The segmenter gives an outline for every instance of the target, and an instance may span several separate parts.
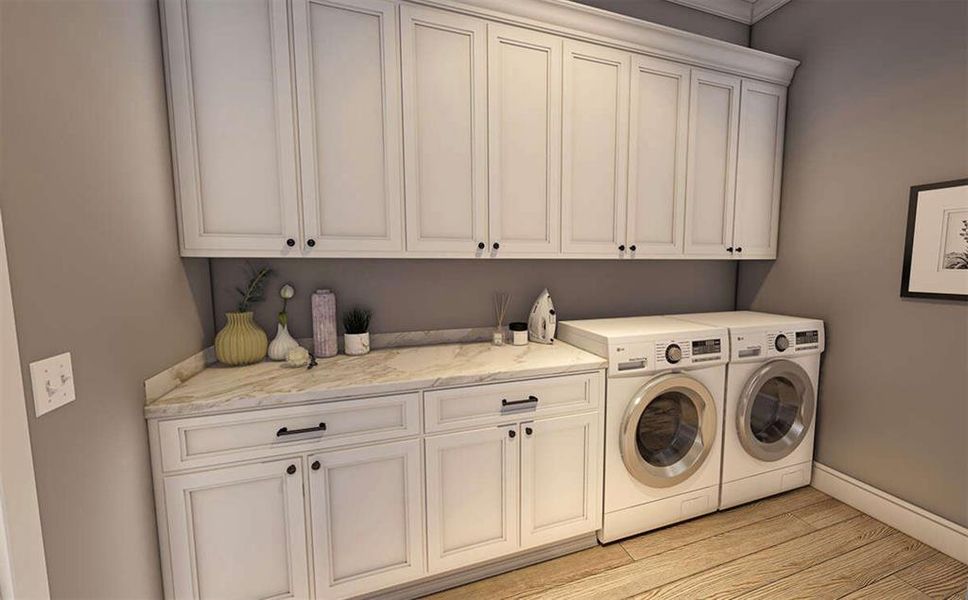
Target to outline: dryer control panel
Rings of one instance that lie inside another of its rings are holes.
[[[824,348],[824,331],[822,325],[807,324],[802,327],[782,327],[764,330],[734,331],[731,340],[733,361],[743,361],[762,360],[772,358],[789,357],[822,352]]]
[[[677,336],[646,342],[614,343],[609,350],[609,372],[610,376],[638,374],[667,370],[674,370],[716,365],[725,363],[729,355],[729,339],[725,334],[719,335],[702,334],[694,337]]]

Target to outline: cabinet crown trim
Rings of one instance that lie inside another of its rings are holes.
[[[539,30],[593,43],[601,44],[784,85],[789,85],[799,61],[600,9],[562,0],[410,0],[410,3],[430,6]]]

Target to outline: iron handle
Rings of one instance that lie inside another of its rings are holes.
[[[726,250],[731,253],[735,250],[734,249],[733,247],[728,247]]]
[[[308,247],[314,247],[316,244],[316,240],[309,238],[306,243]]]
[[[506,399],[502,399],[502,406],[513,406],[527,404],[532,403],[536,403],[540,400],[536,396],[530,395],[527,399],[510,401]]]
[[[293,464],[292,464],[287,467],[286,472],[290,475],[292,475],[296,473],[297,469],[295,465]]]
[[[321,422],[318,426],[299,429],[290,430],[286,427],[281,428],[276,432],[277,437],[281,437],[293,435],[298,435],[313,432],[321,432],[326,431],[326,422]]]
[[[494,250],[498,250],[500,247],[500,243],[495,241],[492,245],[492,246]]]
[[[512,429],[513,430],[509,430],[508,433],[509,437],[512,438],[516,437],[516,431]]]
[[[630,249],[631,252],[635,252],[637,248],[636,245],[631,245],[629,249]]]
[[[533,432],[533,429],[530,427],[526,427],[525,430],[526,435],[530,436]]]
[[[477,246],[479,250],[484,250],[486,246],[486,244],[482,241],[483,242],[479,242]]]
[[[736,248],[736,252],[737,252],[741,253],[742,251],[742,247],[738,247]]]
[[[624,245],[619,245],[619,250],[622,252],[624,252],[626,248],[627,247],[623,244]]]
[[[296,242],[294,238],[288,238],[286,241],[287,246],[292,247],[294,247]]]
[[[315,470],[319,470],[321,467],[321,463],[317,460],[318,461],[314,461],[311,465],[311,469],[315,471]]]

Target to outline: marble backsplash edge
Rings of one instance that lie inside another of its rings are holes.
[[[460,343],[472,343],[490,340],[494,327],[477,327],[473,328],[385,333],[371,333],[371,348],[375,350],[383,348],[408,347]],[[150,403],[164,396],[189,379],[216,362],[214,347],[210,346],[167,369],[149,378],[144,382],[145,402]],[[312,349],[313,338],[301,338],[297,340],[305,348]],[[338,346],[341,352],[343,345],[342,336],[339,337]]]

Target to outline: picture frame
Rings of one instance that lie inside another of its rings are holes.
[[[901,297],[968,301],[968,178],[913,186],[910,190],[907,226],[900,292]]]

